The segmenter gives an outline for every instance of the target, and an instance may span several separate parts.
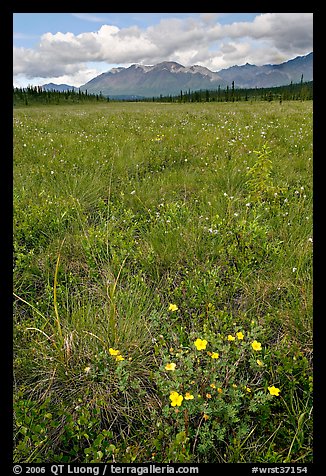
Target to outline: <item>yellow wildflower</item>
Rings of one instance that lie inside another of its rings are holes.
[[[216,388],[215,384],[213,383],[209,385],[211,386],[210,387],[214,389]]]
[[[206,398],[210,399],[212,397],[211,394],[207,393],[206,394]]]
[[[240,331],[241,332],[237,332],[236,335],[239,340],[242,340],[244,338],[244,334]]]
[[[211,358],[216,359],[220,358],[219,357],[219,353],[215,352],[214,351],[211,355]]]
[[[119,355],[116,356],[116,361],[121,361],[125,360],[123,356]]]
[[[197,350],[202,350],[206,349],[207,344],[207,340],[204,339],[204,340],[197,338],[195,342],[194,343],[195,347],[196,345]]]
[[[186,392],[185,397],[184,396],[185,400],[190,400],[194,399],[194,396],[188,392]]]
[[[228,335],[227,337],[228,341],[234,341],[235,339],[235,337],[231,335]]]
[[[177,310],[178,310],[178,306],[175,304],[170,304],[168,310],[173,312]]]
[[[271,395],[279,396],[280,390],[280,389],[274,386],[270,387],[268,387],[268,389]]]
[[[262,350],[261,343],[256,341],[257,340],[253,341],[251,345],[253,349],[253,350],[258,351]]]
[[[209,419],[209,415],[205,414],[204,413],[203,417],[205,421]]]
[[[170,393],[171,406],[181,406],[183,400],[183,396],[177,392],[175,391],[174,391]]]
[[[166,363],[165,370],[171,371],[174,371],[176,367],[176,364],[174,363],[168,363],[167,365]]]
[[[261,360],[257,359],[257,361],[256,361],[259,366],[263,366],[263,362]]]
[[[120,351],[118,350],[112,349],[114,348],[109,348],[109,351],[110,355],[115,356],[119,355],[120,353]]]
[[[89,373],[91,369],[91,368],[92,367],[89,366],[85,367],[84,371],[85,373]]]
[[[222,388],[219,387],[217,390],[219,394],[222,394],[223,392]]]
[[[251,393],[251,389],[248,387],[246,386],[244,387],[247,392],[250,393]]]

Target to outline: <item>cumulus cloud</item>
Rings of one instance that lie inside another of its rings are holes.
[[[58,61],[58,58],[63,56],[59,53],[54,56],[56,57],[44,55],[42,52],[24,48],[14,48],[13,53],[13,71],[14,75],[23,74],[28,78],[32,78],[37,76],[42,77],[47,77],[51,76],[56,77],[66,74],[72,74],[78,72],[83,65],[82,63],[71,60],[67,62],[65,57],[63,57],[63,61]]]
[[[173,60],[185,65],[198,64],[217,70],[236,64],[243,64],[247,62],[258,64],[276,63],[313,50],[313,13],[266,13],[257,16],[250,22],[219,23],[219,14],[201,14],[196,17],[162,19],[158,24],[145,28],[135,26],[123,28],[107,24],[103,25],[97,30],[76,35],[70,32],[46,33],[42,36],[38,46],[34,49],[14,48],[14,75],[23,74],[27,77],[56,78],[76,75],[81,71],[87,71],[89,62],[100,62],[111,64],[128,65],[132,63],[152,64],[167,60]],[[94,22],[102,20],[90,14],[75,14]]]
[[[283,51],[296,51],[305,48],[312,48],[313,32],[312,27],[313,13],[266,13],[256,17],[252,23],[244,22],[235,23],[224,26],[224,33],[232,38],[249,37],[256,40],[264,40],[270,42],[270,44]]]

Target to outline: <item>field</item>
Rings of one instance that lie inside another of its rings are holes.
[[[259,102],[245,103],[197,103],[193,104],[125,103],[14,108],[14,456],[16,462],[175,462],[216,463],[243,462],[312,462],[312,439],[312,101]]]

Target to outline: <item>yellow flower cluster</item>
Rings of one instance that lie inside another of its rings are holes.
[[[203,339],[197,338],[194,343],[195,346],[197,350],[205,350],[207,346],[208,343],[206,339]],[[213,352],[207,351],[207,354],[213,359],[218,359],[219,357],[219,353],[217,352]]]
[[[238,341],[239,340],[243,340],[244,338],[244,334],[240,331],[236,333],[236,337],[233,336],[229,334],[227,337],[227,340],[230,341],[235,341],[237,336]],[[251,344],[253,350],[257,351],[261,351],[262,349],[261,343],[256,340],[254,340]],[[262,364],[257,361],[258,365],[262,365]]]
[[[181,406],[183,399],[187,400],[191,400],[195,398],[194,397],[190,392],[186,392],[185,396],[183,398],[183,395],[175,391],[172,391],[170,394],[171,406]]]
[[[116,362],[117,361],[123,361],[124,359],[124,358],[121,354],[119,350],[111,348],[109,348],[109,353],[114,357],[115,357]]]
[[[244,338],[244,334],[240,331],[236,333],[236,337],[233,336],[229,334],[227,337],[227,340],[230,341],[235,341],[237,337],[238,340],[243,340]]]
[[[184,396],[173,390],[170,394],[171,406],[181,406],[184,399],[187,400],[191,400],[195,398],[190,392],[186,392]],[[205,350],[207,346],[208,342],[206,339],[197,338],[194,342],[194,345],[198,351]],[[240,341],[244,339],[244,333],[241,331],[237,331],[234,336],[230,334],[227,336],[227,340],[231,342],[236,340],[236,339]],[[279,397],[280,389],[274,386],[268,387],[269,394]],[[255,351],[261,351],[262,347],[261,343],[256,340],[254,340],[251,344],[252,349]],[[165,370],[170,371],[174,371],[176,368],[176,364],[172,362],[165,364]],[[213,359],[219,359],[219,353],[215,352],[207,351],[207,354]],[[169,304],[169,310],[173,312],[179,309],[175,304]],[[249,387],[245,385],[244,389],[247,393],[251,393],[253,391]],[[264,366],[263,362],[258,359],[256,361],[259,366]],[[211,399],[212,397],[211,393],[206,393],[205,395],[207,399]],[[220,394],[223,394],[223,389],[219,387],[216,391]],[[212,382],[210,385],[211,389],[216,389],[216,385]],[[237,384],[232,384],[233,388],[237,388]],[[204,418],[207,419],[209,415],[204,415]],[[199,394],[198,398],[202,396]]]
[[[163,134],[157,134],[155,138],[151,139],[153,141],[160,142],[164,139],[165,135]]]

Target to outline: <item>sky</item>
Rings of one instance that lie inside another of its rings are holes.
[[[79,87],[100,74],[118,66],[128,67],[133,64],[153,65],[163,61],[175,61],[185,66],[202,65],[215,72],[234,65],[251,64],[277,64],[313,52],[313,13],[19,13],[13,13],[13,82],[15,87],[25,87],[29,85],[40,85],[52,82],[58,84],[67,84]]]

